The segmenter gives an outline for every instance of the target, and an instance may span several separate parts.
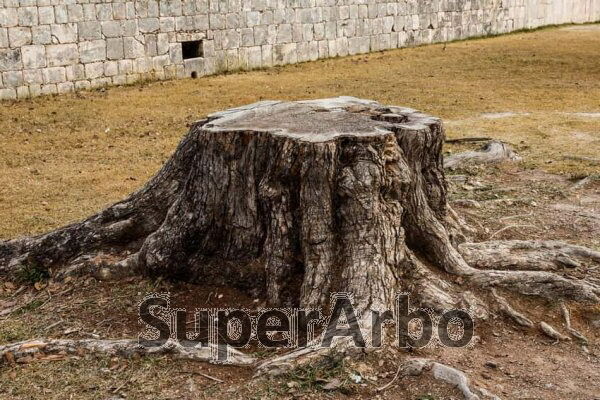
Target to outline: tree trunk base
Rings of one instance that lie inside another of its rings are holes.
[[[330,292],[352,292],[359,313],[393,308],[394,296],[399,291],[410,292],[416,305],[439,309],[483,303],[477,298],[465,296],[464,287],[456,284],[454,276],[474,288],[501,288],[522,294],[592,303],[600,303],[600,285],[589,280],[565,277],[556,272],[561,268],[600,263],[600,252],[558,242],[517,241],[473,243],[465,242],[465,224],[448,205],[442,155],[444,132],[441,120],[410,109],[349,97],[295,102],[266,101],[217,113],[195,123],[165,166],[140,191],[85,220],[43,235],[0,242],[0,275],[13,274],[26,267],[48,270],[55,274],[90,273],[105,280],[140,273],[152,277],[232,285],[267,299],[272,306],[292,305],[313,308],[326,306]],[[512,308],[506,300],[497,300],[503,311],[523,326],[533,325],[532,321]]]

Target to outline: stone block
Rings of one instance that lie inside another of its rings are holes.
[[[23,73],[23,80],[24,84],[28,85],[37,84],[42,84],[43,82],[42,70],[38,69],[33,69],[35,70],[24,70]]]
[[[65,67],[67,80],[70,81],[75,81],[85,79],[85,69],[84,65],[80,64],[76,64],[74,65],[70,65]]]
[[[54,67],[50,68],[46,68],[42,70],[44,84],[53,84],[66,81],[66,71],[64,67]]]
[[[173,17],[161,17],[159,20],[159,26],[160,32],[171,32],[175,31],[175,18]]]
[[[19,23],[18,12],[16,8],[0,8],[0,27],[16,27]]]
[[[139,73],[145,73],[150,72],[153,68],[153,59],[151,58],[146,57],[142,57],[135,60],[134,68],[134,72]]]
[[[130,74],[134,72],[134,61],[132,60],[119,60],[118,62],[119,74],[125,75],[126,74]]]
[[[79,62],[79,50],[77,44],[63,44],[51,45],[47,46],[46,51],[47,58],[49,67],[53,67],[70,65]]]
[[[281,65],[295,63],[297,62],[297,55],[296,50],[297,48],[296,43],[288,43],[284,44],[278,44],[273,46],[273,65]]]
[[[84,21],[84,15],[83,6],[79,4],[68,4],[67,7],[68,18],[69,22],[80,22]]]
[[[14,87],[21,86],[23,83],[23,75],[22,71],[9,71],[7,72],[3,72],[2,74],[2,78],[3,82],[6,87]]]
[[[143,44],[134,37],[123,37],[124,50],[124,54],[125,58],[136,58],[143,57],[145,48]]]
[[[235,29],[239,27],[239,17],[237,13],[228,13],[226,16],[226,28],[229,29]]]
[[[163,69],[167,65],[171,64],[171,59],[169,55],[163,55],[161,56],[157,56],[152,58],[152,62],[153,62],[152,66],[155,71],[159,71]]]
[[[110,60],[119,60],[124,58],[124,46],[122,38],[111,38],[106,40],[106,46],[107,58]]]
[[[74,91],[74,84],[71,82],[63,82],[57,84],[57,93],[61,94],[65,93],[69,93]]]
[[[84,21],[96,21],[96,9],[95,4],[84,4],[82,5],[83,9]]]
[[[96,4],[96,14],[97,20],[101,21],[105,21],[112,20],[113,16],[112,4],[110,3],[105,3],[101,4]],[[142,3],[141,0],[140,3]]]
[[[109,61],[104,63],[104,75],[108,77],[112,77],[118,75],[118,62],[116,61]]]
[[[19,47],[26,45],[31,44],[32,38],[31,29],[27,27],[13,27],[8,29],[9,45],[14,48]]]
[[[37,7],[20,7],[18,10],[18,21],[20,26],[26,26],[30,27],[38,24],[38,11]]]
[[[17,99],[16,89],[12,88],[6,88],[4,89],[0,89],[0,99],[5,100],[13,100]]]
[[[93,63],[85,64],[85,74],[87,79],[93,79],[102,77],[104,74],[104,64],[101,62],[97,62]]]
[[[129,37],[136,36],[138,33],[138,27],[137,20],[124,20],[126,21],[121,21],[122,27],[122,33],[124,37]]]
[[[62,24],[60,23],[65,23],[69,22],[68,17],[68,10],[66,5],[55,5],[54,7],[54,11],[55,23]]]
[[[171,43],[169,47],[169,56],[173,64],[183,63],[182,51],[182,47],[180,43]]]
[[[8,33],[8,29],[6,28],[0,28],[0,48],[6,48],[9,46]]]
[[[49,25],[43,25],[41,26],[36,26],[31,28],[32,36],[32,44],[50,44],[52,40],[51,29]]]
[[[252,46],[254,46],[254,30],[251,28],[245,28],[241,30],[241,46],[247,47]]]
[[[80,80],[82,81],[77,81],[74,83],[75,89],[76,91],[87,90],[91,89],[91,85],[89,81],[85,80]]]
[[[102,39],[102,34],[101,23],[97,21],[86,21],[78,23],[78,28],[79,40],[87,40]]]
[[[90,82],[91,88],[95,89],[109,86],[112,82],[111,78],[102,77],[100,78],[96,78],[91,80]]]
[[[31,98],[32,97],[40,96],[41,94],[41,85],[39,84],[33,84],[28,86]]]
[[[45,6],[47,7],[39,7],[38,11],[39,13],[39,24],[52,24],[55,22],[54,13],[54,7],[50,6]]]
[[[253,46],[247,49],[248,63],[249,68],[254,69],[263,67],[262,66],[262,51],[261,46]]]
[[[157,36],[157,54],[159,55],[163,55],[169,52],[169,39],[168,34],[164,33],[159,33]]]
[[[267,44],[267,27],[263,25],[259,26],[257,26],[253,28],[254,40],[254,44],[258,45],[262,45]]]
[[[45,46],[41,45],[32,45],[28,46],[23,46],[21,49],[23,67],[27,69],[43,68],[46,67],[46,50]]]
[[[94,40],[92,41],[79,42],[79,51],[80,59],[82,63],[87,63],[104,60],[106,59],[106,40]]]
[[[277,36],[276,43],[280,44],[293,42],[292,41],[292,28],[291,24],[282,24],[277,27]]]
[[[127,79],[126,75],[118,75],[112,77],[112,81],[113,85],[121,86],[127,84]]]
[[[108,38],[112,38],[121,37],[122,35],[122,24],[118,21],[105,21],[101,23],[101,27],[103,35]]]
[[[147,12],[147,16],[151,18],[155,18],[160,16],[159,4],[158,1],[152,0],[148,0]]]
[[[158,32],[160,28],[159,19],[157,18],[143,18],[138,20],[138,25],[140,32],[145,33],[151,33]]]
[[[145,54],[148,56],[156,56],[158,55],[157,50],[157,36],[155,35],[146,35],[145,38]]]
[[[181,0],[171,0],[169,1],[161,1],[159,5],[159,12],[160,16],[171,16],[175,17],[183,15],[182,8],[182,4]]]
[[[44,95],[48,95],[57,94],[57,88],[56,84],[46,84],[41,86],[41,94]]]
[[[225,20],[224,16],[217,14],[210,14],[209,17],[209,23],[210,29],[214,30],[219,29],[224,29],[225,27]]]
[[[240,34],[236,31],[238,30],[227,30],[223,38],[222,48],[225,49],[230,49],[239,48],[240,46]]]
[[[51,30],[53,38],[54,43],[62,44],[69,43],[77,43],[78,39],[77,23],[66,23],[64,24],[57,24],[51,25]]]
[[[120,3],[113,3],[113,19],[118,20],[123,20],[127,18],[127,12],[126,3],[122,2]]]
[[[20,86],[16,88],[17,98],[20,99],[25,99],[30,97],[29,87],[27,86]]]

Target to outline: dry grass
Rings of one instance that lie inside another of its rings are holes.
[[[600,151],[600,118],[584,118],[562,113],[600,112],[600,32],[596,29],[552,29],[528,33],[387,52],[200,79],[157,83],[51,98],[0,104],[0,217],[0,238],[44,231],[83,217],[124,196],[138,187],[156,171],[172,151],[186,130],[186,124],[216,110],[264,99],[295,99],[350,95],[416,108],[449,120],[449,136],[487,135],[501,138],[516,145],[527,160],[527,165],[570,174],[598,173],[598,167],[584,162],[562,162],[562,154],[599,157]],[[490,120],[477,118],[481,112],[531,112],[528,116]]]

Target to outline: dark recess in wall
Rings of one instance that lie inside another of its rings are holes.
[[[202,40],[197,40],[195,41],[190,41],[182,42],[182,51],[183,59],[189,59],[203,57],[203,45]]]

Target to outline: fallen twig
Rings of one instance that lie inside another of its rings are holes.
[[[204,373],[195,371],[194,374],[196,374],[219,383],[225,383],[224,381],[220,379]]]
[[[392,380],[383,386],[379,388],[377,388],[377,391],[380,392],[385,390],[392,385],[393,385],[400,375],[403,365],[404,364],[400,364],[398,367],[396,372]]]

